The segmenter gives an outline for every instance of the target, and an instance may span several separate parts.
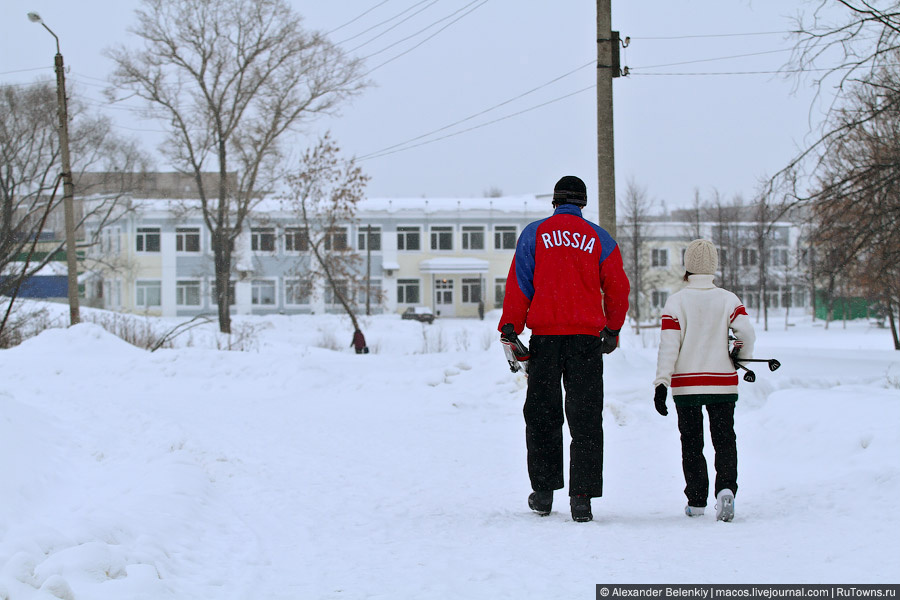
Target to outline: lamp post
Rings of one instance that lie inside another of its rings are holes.
[[[62,166],[63,188],[63,201],[65,222],[68,299],[70,311],[70,325],[80,323],[78,292],[76,245],[75,240],[74,191],[69,152],[67,103],[65,88],[63,57],[60,52],[58,36],[44,23],[37,12],[29,12],[27,16],[30,21],[41,24],[55,38],[57,50],[55,57],[55,68],[57,83],[57,95],[60,147]]]

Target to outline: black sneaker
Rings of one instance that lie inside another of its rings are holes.
[[[531,509],[542,516],[547,516],[551,512],[553,496],[553,490],[548,491],[535,491],[530,494],[528,500],[528,504]]]
[[[572,517],[575,522],[587,522],[592,520],[591,503],[591,498],[585,495],[570,496],[570,504]]]

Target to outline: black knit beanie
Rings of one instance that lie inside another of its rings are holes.
[[[586,187],[583,181],[579,178],[575,176],[563,176],[556,184],[554,189],[553,200],[554,206],[567,203],[582,207],[586,206],[587,200]]]

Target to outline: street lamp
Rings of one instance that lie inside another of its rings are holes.
[[[57,95],[60,147],[62,164],[63,190],[63,201],[65,221],[68,299],[70,311],[70,325],[80,323],[78,293],[77,266],[76,246],[75,242],[74,191],[70,161],[68,134],[68,120],[63,61],[59,48],[59,38],[42,20],[39,14],[35,12],[29,12],[27,16],[30,21],[41,24],[55,38],[57,50],[55,57],[55,69],[57,81]]]

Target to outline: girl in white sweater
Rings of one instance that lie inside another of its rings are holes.
[[[706,406],[715,454],[716,520],[732,521],[734,513],[734,495],[737,490],[737,453],[734,426],[734,410],[738,395],[738,377],[729,355],[728,343],[729,331],[736,337],[735,346],[740,348],[738,358],[752,357],[755,333],[744,306],[735,294],[715,286],[713,277],[718,267],[717,249],[710,241],[699,239],[691,242],[684,255],[686,287],[668,298],[663,310],[654,399],[656,410],[662,415],[667,415],[666,392],[671,388],[677,411],[682,450],[682,463],[686,483],[685,492],[688,502],[684,512],[691,517],[703,515],[709,492],[709,479],[703,451],[704,439],[702,406]]]

